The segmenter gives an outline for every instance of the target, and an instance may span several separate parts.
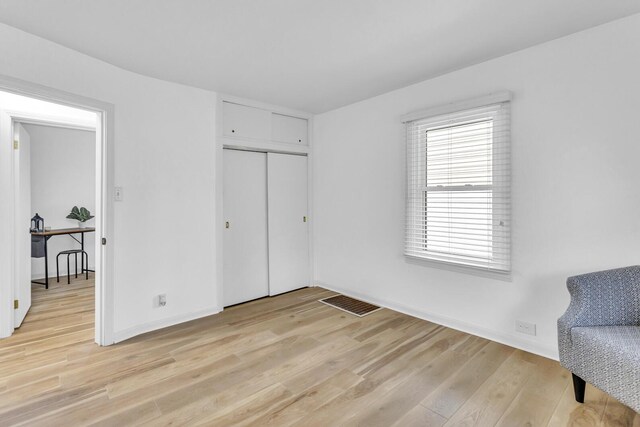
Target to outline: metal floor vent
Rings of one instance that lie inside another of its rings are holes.
[[[381,307],[358,300],[344,295],[338,295],[322,299],[318,301],[338,309],[360,317],[362,317],[381,309]]]

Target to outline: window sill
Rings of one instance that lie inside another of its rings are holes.
[[[505,271],[493,270],[485,268],[468,265],[430,259],[403,254],[404,257],[407,263],[427,267],[440,269],[458,273],[465,274],[507,282],[512,282],[512,271]]]

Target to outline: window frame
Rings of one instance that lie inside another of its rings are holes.
[[[510,168],[510,115],[509,108],[510,94],[506,92],[498,95],[446,106],[447,111],[441,112],[443,107],[436,108],[437,114],[427,112],[413,113],[404,121],[407,125],[407,229],[405,239],[405,256],[470,269],[496,272],[500,274],[510,274],[511,268]],[[428,250],[427,197],[430,192],[443,191],[443,192],[470,191],[469,187],[480,191],[487,190],[491,192],[491,213],[488,242],[490,246],[488,257],[475,256],[454,251]],[[427,167],[428,157],[427,145],[429,132],[434,130],[490,121],[493,128],[491,138],[491,156],[492,168],[490,185],[461,185],[437,186],[429,190],[427,183],[428,171]],[[411,170],[410,162],[416,162],[410,150],[416,151],[415,143],[425,145],[417,148],[417,152],[424,152],[423,165]],[[471,120],[464,116],[464,111],[487,107],[487,112]],[[419,189],[422,201],[422,208],[409,198],[414,196],[416,181],[422,183]],[[410,134],[412,126],[419,122],[427,128],[417,133],[419,141],[412,140],[417,137]],[[497,167],[495,160],[501,161],[505,147],[507,151],[507,162]],[[409,247],[412,241],[422,241],[423,250]],[[507,132],[496,132],[495,125],[506,126]],[[429,121],[437,122],[433,128],[429,128]],[[452,115],[449,119],[443,121],[443,116]],[[505,252],[501,257],[499,251]],[[459,113],[462,117],[454,117]],[[442,122],[450,121],[447,125]]]

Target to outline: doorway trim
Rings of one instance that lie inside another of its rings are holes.
[[[100,215],[96,224],[96,259],[99,260],[95,277],[95,342],[102,346],[113,344],[114,308],[114,267],[113,263],[114,255],[114,209],[113,205],[114,171],[114,105],[94,99],[66,92],[14,78],[0,75],[0,90],[53,103],[91,111],[97,113],[96,134],[96,164],[98,173],[96,177],[96,210]],[[13,333],[13,328],[14,262],[14,243],[15,223],[13,204],[1,204],[0,210],[0,306],[8,309],[0,309],[0,337],[8,337]],[[6,200],[14,200],[13,163],[13,149],[10,136],[8,143],[0,145],[0,193],[11,196]],[[9,132],[13,132],[13,121],[28,121],[29,117],[13,117],[9,111],[12,123]],[[107,244],[100,244],[104,240]]]

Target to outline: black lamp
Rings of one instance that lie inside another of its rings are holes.
[[[31,226],[30,231],[33,232],[43,232],[44,230],[44,218],[40,217],[38,213],[36,213],[36,214],[31,220]]]

